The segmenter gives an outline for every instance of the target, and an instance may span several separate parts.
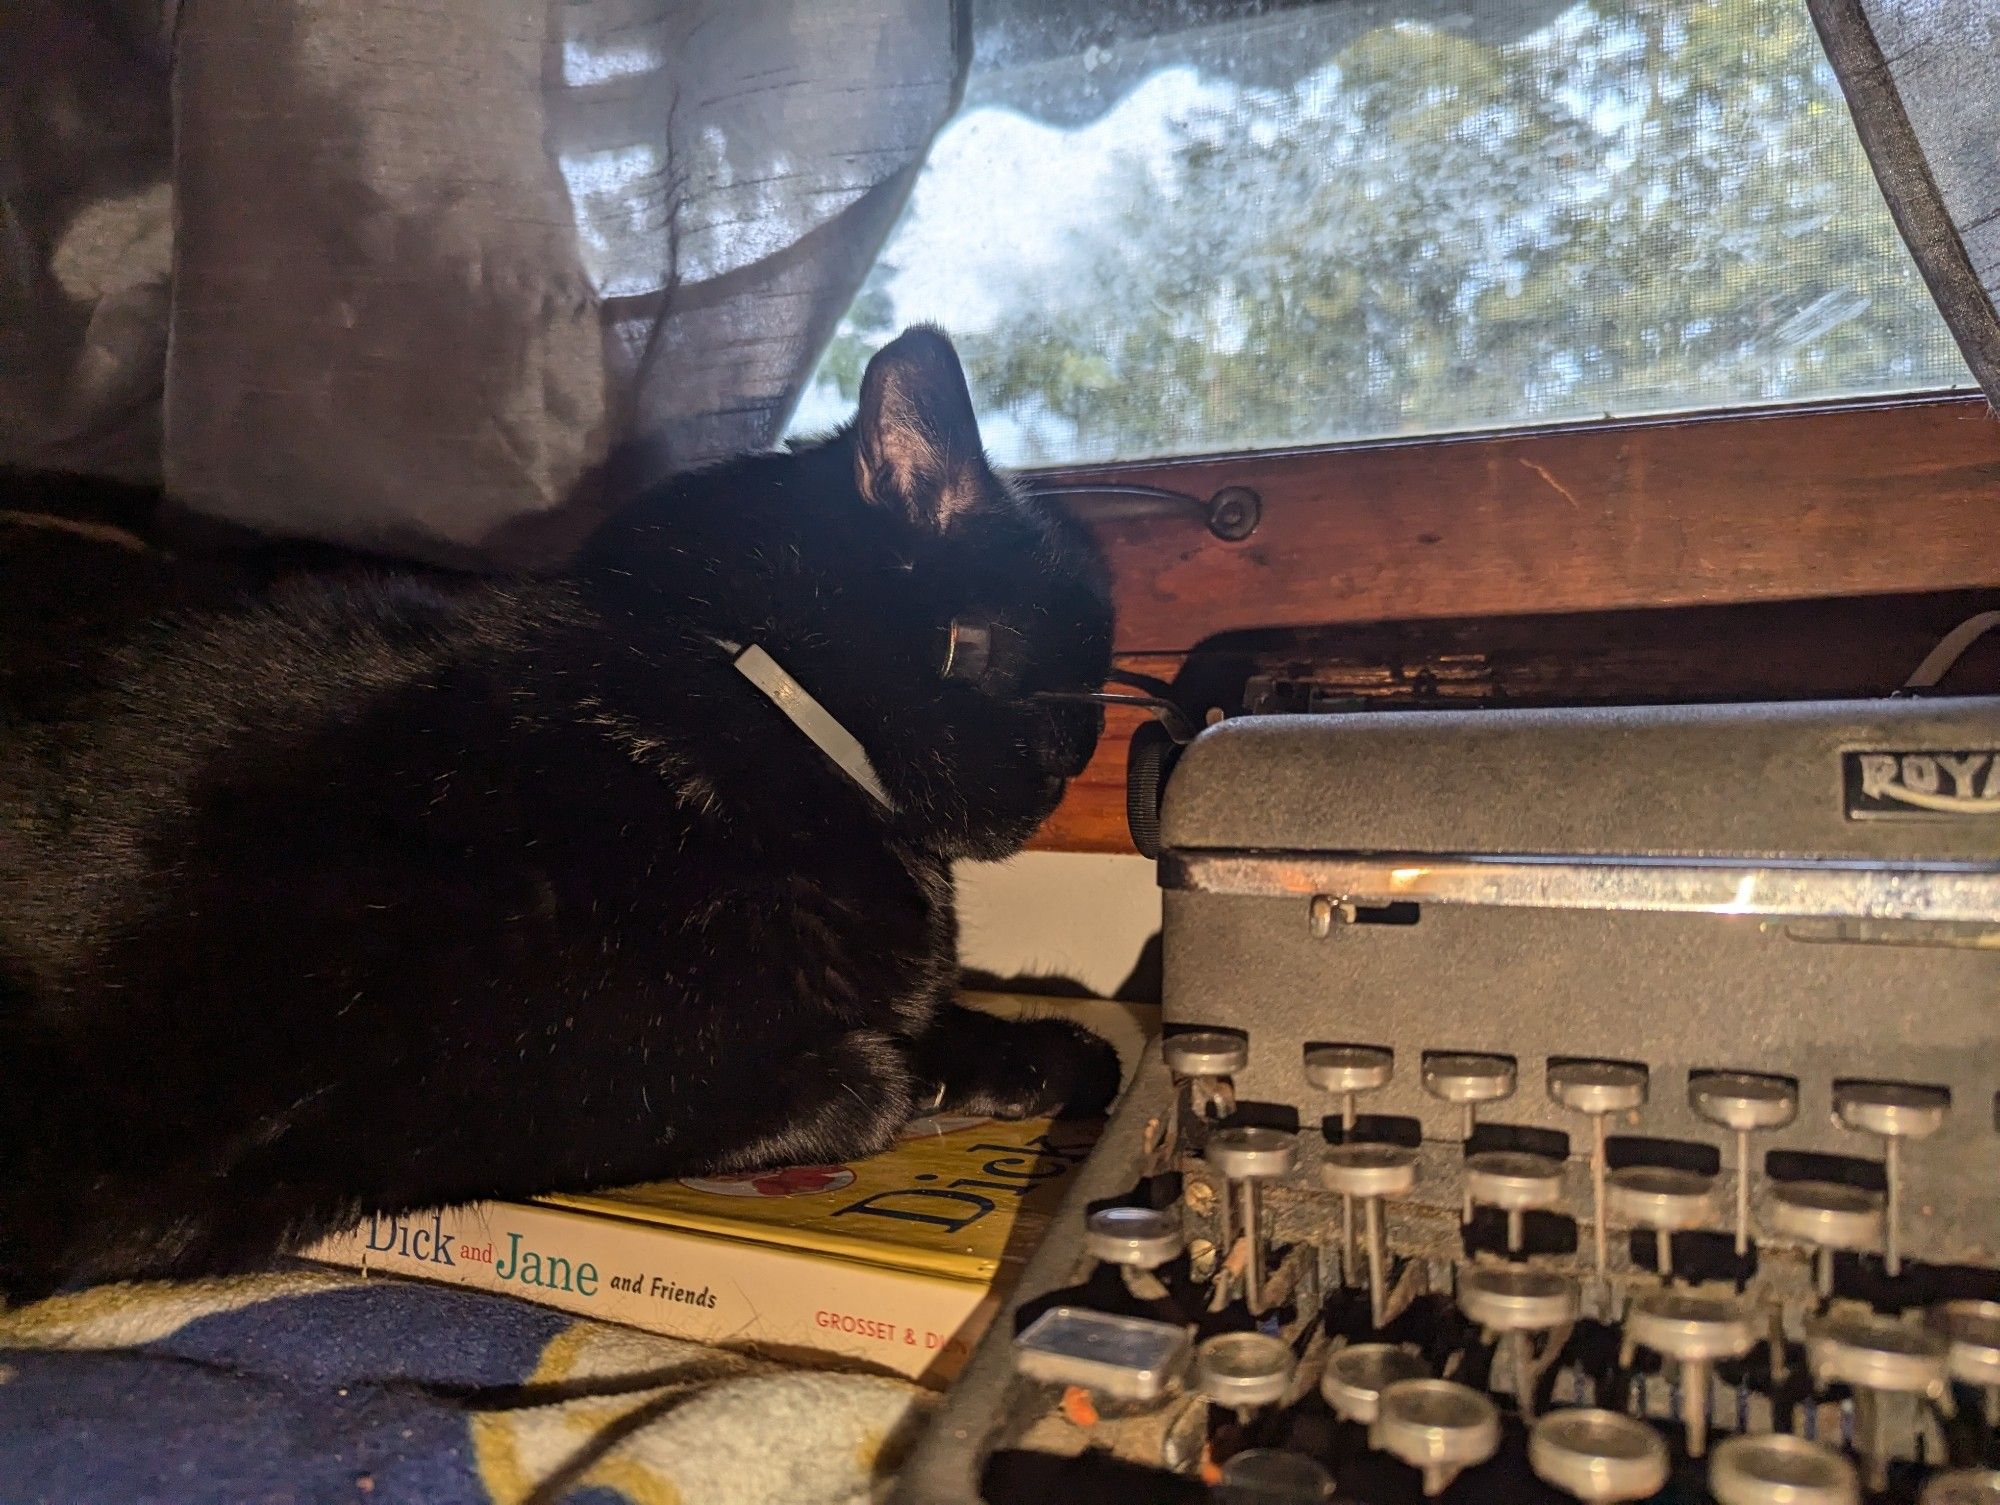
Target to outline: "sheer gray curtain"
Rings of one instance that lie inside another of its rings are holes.
[[[965,6],[934,0],[402,0],[394,6],[315,0],[182,0],[177,8],[130,0],[8,0],[0,29],[0,461],[159,478],[199,513],[266,531],[351,542],[451,561],[535,563],[563,540],[562,510],[615,444],[641,440],[644,466],[677,468],[770,442],[901,205],[932,136],[955,106],[970,45]]]
[[[2000,404],[2000,154],[2000,4],[1993,0],[1810,0],[1814,18],[1849,102],[1872,165],[1902,232],[1974,374],[1995,404]]]

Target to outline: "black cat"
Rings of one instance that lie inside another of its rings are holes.
[[[1100,564],[1077,525],[1005,483],[985,462],[958,357],[939,332],[912,329],[869,364],[855,423],[826,442],[742,459],[656,489],[612,517],[561,577],[492,579],[358,561],[266,565],[256,587],[203,585],[205,565],[145,552],[93,521],[49,527],[46,494],[16,478],[0,540],[16,562],[0,614],[0,808],[0,1291],[17,1300],[75,1282],[246,1269],[368,1212],[868,1154],[926,1109],[1011,1116],[1102,1109],[1117,1087],[1116,1057],[1097,1037],[1058,1021],[1002,1022],[956,1006],[951,860],[1014,852],[1051,810],[1102,730],[1097,707],[1040,695],[1098,689],[1108,669],[1111,618]],[[21,563],[30,547],[54,553],[67,573]]]

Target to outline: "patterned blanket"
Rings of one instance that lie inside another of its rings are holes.
[[[0,1314],[0,1496],[12,1505],[177,1505],[328,1501],[436,1505],[856,1505],[877,1497],[924,1417],[925,1394],[899,1379],[787,1368],[768,1361],[579,1319],[503,1297],[414,1283],[303,1271],[223,1281],[105,1287]]]

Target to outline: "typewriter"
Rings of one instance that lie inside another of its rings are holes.
[[[1894,699],[1800,704],[1248,716],[1213,725],[1187,748],[1167,781],[1160,824],[1166,1030],[1083,1173],[1061,1220],[901,1476],[898,1501],[1540,1502],[1666,1499],[1740,1505],[2000,1501],[2000,1230],[2000,699]]]

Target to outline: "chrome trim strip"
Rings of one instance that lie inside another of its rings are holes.
[[[1810,861],[1744,858],[1575,857],[1526,854],[1364,854],[1220,850],[1163,853],[1158,868],[1164,889],[1223,895],[1309,899],[1316,896],[1365,905],[1404,901],[1511,908],[2000,924],[2000,864],[1949,862],[1915,864],[1849,860]]]

